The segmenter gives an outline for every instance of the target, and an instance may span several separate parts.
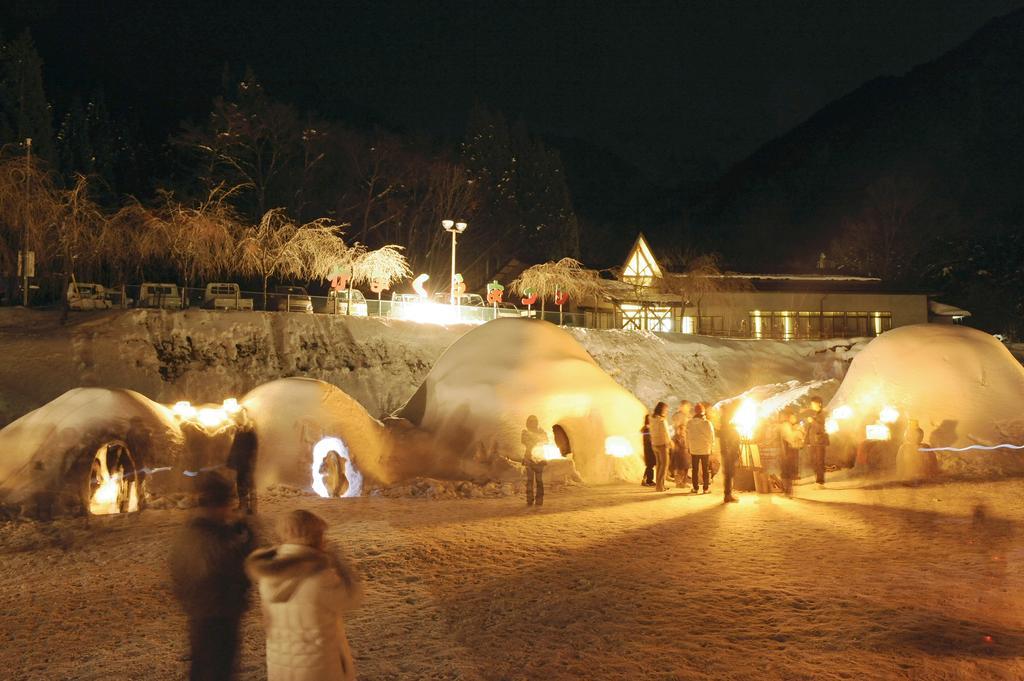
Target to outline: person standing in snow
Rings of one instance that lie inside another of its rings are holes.
[[[654,451],[656,463],[656,483],[655,490],[659,492],[665,491],[665,480],[667,472],[669,449],[671,442],[666,421],[668,408],[666,402],[659,402],[656,406],[650,421],[650,432],[651,444]]]
[[[682,400],[677,410],[673,416],[673,443],[672,456],[676,459],[674,468],[676,476],[675,478],[677,489],[685,486],[691,463],[690,454],[685,435],[686,425],[692,417],[693,410],[692,403],[687,400]]]
[[[825,462],[826,450],[830,441],[825,428],[825,416],[822,399],[817,396],[813,396],[810,401],[810,406],[812,413],[807,423],[805,439],[816,477],[816,482],[820,485],[825,484]]]
[[[254,545],[252,528],[243,520],[235,517],[233,509],[233,489],[228,481],[217,473],[204,473],[197,481],[199,507],[197,512],[181,530],[173,543],[169,561],[173,592],[187,615],[191,656],[190,681],[224,681],[232,678],[238,649],[239,622],[248,605],[249,582],[244,571],[244,562]]]
[[[709,492],[710,482],[710,459],[715,443],[715,432],[712,424],[708,421],[704,404],[700,403],[695,406],[694,417],[687,423],[686,436],[692,459],[692,492],[697,494],[699,481],[698,475],[703,468],[702,480],[704,493]]]
[[[782,454],[781,461],[781,475],[784,493],[791,497],[793,493],[793,482],[798,475],[799,461],[799,452],[803,445],[804,439],[804,432],[798,421],[796,412],[792,409],[788,408],[782,412],[782,418],[779,428],[779,436]]]
[[[655,454],[651,443],[650,432],[650,414],[645,414],[642,430],[643,452],[645,468],[642,481],[642,486],[654,486],[654,473],[656,462]]]
[[[733,418],[737,404],[732,402],[722,408],[720,414],[720,450],[724,482],[724,503],[731,503],[739,501],[732,494],[732,488],[736,466],[741,454],[740,450],[741,438],[736,426],[733,422]]]
[[[350,681],[356,678],[355,664],[345,631],[343,612],[358,606],[362,593],[359,575],[342,557],[326,550],[324,536],[327,525],[319,516],[304,510],[295,510],[282,517],[277,528],[281,544],[253,552],[246,561],[245,570],[257,587],[260,596],[266,634],[267,681]]]
[[[540,428],[538,419],[534,414],[527,418],[526,427],[522,432],[521,441],[524,447],[524,454],[523,461],[526,469],[527,483],[526,494],[528,506],[542,506],[544,495],[543,473],[546,465],[546,461],[541,452],[535,452],[535,448],[548,443],[547,433]]]
[[[257,496],[254,478],[258,446],[256,431],[251,421],[245,418],[236,430],[226,462],[227,467],[235,471],[236,475],[236,489],[239,508],[250,514],[256,513]]]

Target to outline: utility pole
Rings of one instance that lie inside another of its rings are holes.
[[[32,138],[26,138],[26,189],[25,216],[23,228],[21,263],[23,306],[27,308],[29,305],[29,246],[28,242],[29,232],[29,221],[31,217],[30,195],[31,162]]]

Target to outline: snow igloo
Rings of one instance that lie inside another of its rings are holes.
[[[131,390],[98,388],[75,388],[0,429],[0,504],[28,510],[31,516],[37,509],[30,508],[42,493],[49,495],[51,510],[76,512],[83,508],[92,515],[109,514],[136,510],[147,489],[160,489],[176,482],[174,476],[167,474],[182,460],[183,436],[171,410]]]
[[[973,446],[994,447],[1003,444],[1024,445],[1024,369],[1001,343],[991,335],[963,326],[931,324],[901,327],[882,334],[857,355],[829,407],[830,414],[847,417],[838,421],[840,438],[861,439],[870,424],[895,419],[889,426],[894,445],[900,441],[909,421],[916,420],[924,435],[924,448],[941,448],[935,454],[940,472],[974,474],[1024,472],[1024,451],[1009,448],[956,450]]]
[[[358,402],[333,385],[319,380],[304,378],[283,378],[255,387],[239,401],[254,424],[258,441],[256,484],[261,487],[282,484],[314,491],[324,497],[358,497],[366,483],[388,484],[395,481],[397,473],[389,461],[390,439],[380,422],[370,416]]]
[[[535,415],[562,457],[569,455],[584,482],[598,483],[621,479],[638,479],[643,469],[640,432],[646,408],[602,370],[579,343],[561,328],[543,321],[503,317],[470,330],[444,352],[412,398],[397,414],[426,433],[435,476],[459,479],[488,480],[513,479],[521,474],[518,466],[510,462],[522,459],[521,434],[528,416]],[[557,477],[560,456],[552,460],[551,471]]]

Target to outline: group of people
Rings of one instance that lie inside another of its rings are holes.
[[[235,510],[237,501],[234,485],[214,471],[197,478],[198,511],[180,531],[171,549],[170,564],[173,592],[187,615],[191,661],[189,679],[220,681],[231,679],[238,651],[240,621],[248,607],[249,587],[254,584],[260,595],[266,640],[267,677],[269,681],[329,681],[355,679],[355,667],[345,632],[343,612],[358,605],[361,595],[360,579],[354,569],[338,554],[328,549],[325,539],[326,521],[311,512],[299,509],[285,514],[276,525],[280,544],[258,549],[253,525]]]
[[[741,438],[732,418],[739,403],[733,400],[713,409],[708,403],[694,403],[683,399],[669,423],[667,403],[659,402],[651,413],[646,415],[642,429],[645,470],[641,484],[660,492],[666,490],[666,479],[674,481],[677,488],[686,488],[688,478],[692,494],[709,493],[711,481],[721,469],[724,477],[724,501],[728,503],[737,501],[731,491],[736,466],[741,454]],[[825,455],[829,442],[821,397],[810,398],[810,414],[801,421],[797,412],[791,408],[783,411],[779,428],[781,477],[785,493],[791,496],[793,484],[799,473],[799,452],[806,447],[818,484],[825,484]],[[715,455],[716,447],[721,456]]]
[[[666,479],[673,480],[678,488],[685,488],[688,477],[692,494],[709,493],[712,478],[724,467],[724,501],[729,502],[737,501],[732,495],[732,479],[736,460],[739,456],[739,437],[731,421],[731,410],[728,406],[713,413],[709,405],[682,400],[672,418],[670,431],[667,402],[659,402],[651,413],[646,415],[641,432],[643,436],[645,469],[641,485],[654,487],[658,492],[666,490]],[[717,443],[721,455],[720,459],[714,456]]]

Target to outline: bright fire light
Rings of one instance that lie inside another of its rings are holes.
[[[839,430],[839,424],[836,418],[830,418],[825,419],[825,430],[827,434],[831,435],[837,433]]]
[[[202,408],[197,411],[196,418],[197,422],[205,428],[212,429],[218,428],[228,421],[228,417],[224,410],[220,408]]]
[[[100,450],[96,459],[100,464],[99,473],[100,485],[93,493],[89,503],[89,512],[93,515],[108,515],[120,513],[121,509],[122,479],[118,474],[111,475],[106,465],[107,449],[105,445]],[[132,481],[126,490],[129,496],[127,511],[134,512],[138,510],[138,494],[136,482]]]
[[[623,458],[631,456],[634,453],[633,448],[628,439],[622,436],[611,436],[606,438],[605,445],[605,451],[607,455],[617,458]]]
[[[879,424],[870,424],[866,426],[865,433],[867,440],[878,441],[888,441],[891,437],[891,433],[890,429],[887,425],[878,423]]]
[[[223,411],[229,414],[236,414],[240,412],[242,408],[239,404],[236,398],[228,398],[223,401],[222,407]]]
[[[189,401],[178,401],[172,407],[173,413],[177,416],[184,419],[190,419],[195,417],[197,412],[196,408],[191,405]]]
[[[843,405],[836,408],[832,413],[832,417],[837,420],[845,420],[851,418],[853,415],[853,409],[848,405]]]
[[[540,446],[540,455],[545,460],[554,460],[562,458],[562,454],[561,451],[557,445],[548,443]]]
[[[894,423],[898,420],[900,415],[898,410],[894,407],[890,405],[887,405],[882,408],[879,415],[879,419],[881,423],[888,424]]]
[[[758,407],[757,403],[753,399],[744,398],[739,407],[734,414],[731,422],[736,428],[741,437],[748,440],[754,437],[755,432],[759,418]]]

